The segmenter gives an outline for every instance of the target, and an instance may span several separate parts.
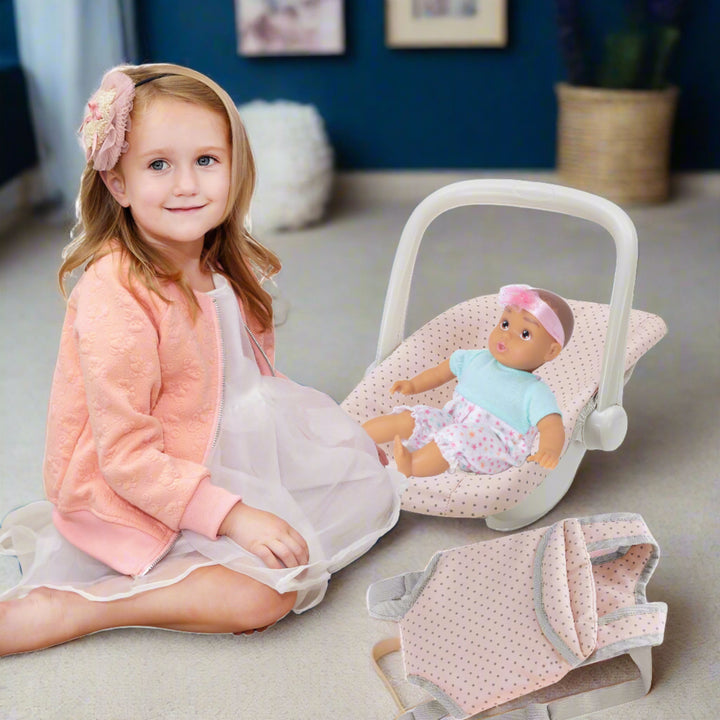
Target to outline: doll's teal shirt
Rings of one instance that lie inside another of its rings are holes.
[[[545,383],[532,373],[507,367],[498,362],[487,349],[482,350],[457,350],[450,357],[450,369],[458,379],[457,392],[469,401],[485,409],[523,434],[538,423],[543,417],[554,413],[561,414],[553,393]]]

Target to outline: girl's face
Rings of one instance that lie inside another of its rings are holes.
[[[488,347],[495,360],[508,367],[531,372],[558,355],[562,349],[560,344],[551,336],[532,314],[519,308],[506,307],[497,326],[492,330],[489,336]]]
[[[223,218],[229,194],[231,171],[231,151],[228,125],[224,117],[204,107],[172,98],[159,98],[132,118],[132,126],[127,138],[129,147],[116,166],[104,176],[106,184],[117,201],[124,207],[129,207],[135,222],[145,241],[171,254],[199,256],[206,232],[219,225]]]

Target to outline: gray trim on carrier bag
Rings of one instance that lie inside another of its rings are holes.
[[[640,698],[650,690],[652,671],[651,647],[662,644],[668,605],[646,600],[646,586],[659,560],[659,547],[641,516],[627,512],[563,520],[550,526],[436,553],[423,572],[411,572],[371,584],[366,597],[371,617],[398,622],[400,636],[377,643],[372,654],[376,668],[401,710],[401,720],[500,718],[507,720],[563,720]],[[554,685],[574,669],[628,654],[640,672],[635,678],[583,691],[570,691],[563,697],[545,702],[532,702],[539,691]],[[434,699],[410,709],[405,708],[379,662],[384,656],[400,651],[406,680],[426,690]],[[523,708],[521,697],[529,698]]]

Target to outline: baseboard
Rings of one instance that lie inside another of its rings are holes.
[[[479,178],[501,178],[529,180],[543,182],[557,182],[557,176],[554,170],[474,170],[460,171],[456,170],[420,171],[405,170],[371,171],[346,171],[336,173],[334,193],[336,199],[363,203],[404,202],[416,203],[440,187],[455,182]],[[672,178],[674,196],[694,195],[720,197],[720,172],[716,171],[676,173]]]
[[[373,203],[380,202],[418,202],[437,189],[451,183],[478,178],[501,178],[520,179],[553,182],[555,175],[553,171],[493,170],[389,170],[385,171],[349,171],[336,173],[335,196],[339,199]]]
[[[692,194],[704,197],[714,197],[720,199],[720,171],[698,171],[696,172],[688,172],[678,173],[672,176],[673,187],[675,192],[681,195]]]

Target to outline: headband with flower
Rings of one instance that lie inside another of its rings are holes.
[[[104,75],[100,87],[89,100],[82,124],[79,130],[80,143],[85,151],[87,162],[92,161],[93,168],[99,171],[110,170],[115,166],[121,155],[127,151],[128,144],[125,138],[131,123],[130,119],[136,88],[153,80],[176,73],[155,73],[136,83],[126,74],[118,70],[110,70]]]
[[[99,171],[110,170],[115,166],[121,154],[127,151],[128,145],[125,136],[130,127],[130,113],[132,109],[135,92],[135,84],[129,76],[117,70],[111,70],[104,76],[100,87],[89,100],[83,121],[79,131],[81,145],[85,151],[87,162],[92,161],[93,168]]]
[[[565,341],[565,333],[561,322],[557,314],[540,296],[536,289],[524,284],[501,286],[498,296],[498,303],[504,307],[509,306],[515,306],[527,311],[537,319],[551,336],[564,347]]]

